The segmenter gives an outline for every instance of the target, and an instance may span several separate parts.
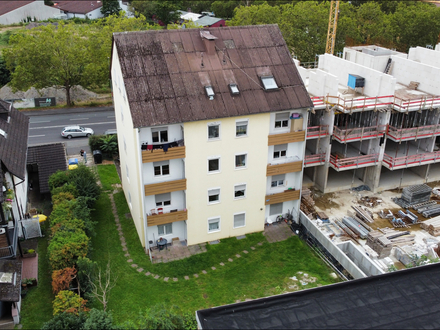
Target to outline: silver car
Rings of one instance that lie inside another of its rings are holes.
[[[64,128],[61,133],[61,136],[70,139],[73,137],[79,137],[83,136],[88,137],[94,134],[94,132],[91,128],[87,128],[79,126],[67,126],[69,127],[64,127]]]

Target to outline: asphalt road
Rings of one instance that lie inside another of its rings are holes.
[[[32,146],[60,142],[65,143],[67,154],[72,155],[78,154],[80,149],[84,149],[91,155],[88,143],[88,139],[85,137],[72,138],[71,140],[61,137],[61,131],[65,126],[78,125],[92,128],[97,135],[103,134],[107,129],[116,129],[115,115],[113,107],[101,107],[99,108],[82,108],[58,109],[39,111],[24,111],[23,113],[30,117],[30,121],[28,142],[28,146]]]

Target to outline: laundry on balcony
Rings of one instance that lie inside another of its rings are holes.
[[[165,152],[167,152],[169,148],[184,146],[184,140],[182,139],[172,142],[168,142],[164,143],[154,144],[143,143],[141,146],[141,150],[148,150],[152,152],[154,151],[152,150],[157,150],[161,149]]]

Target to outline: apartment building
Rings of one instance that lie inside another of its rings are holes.
[[[294,217],[298,218],[307,117],[308,112],[313,106],[279,29],[276,25],[114,33],[111,69],[123,188],[142,245],[147,249],[161,237],[169,241],[177,239],[189,245],[262,231],[267,221],[273,220],[282,213],[293,212]]]
[[[324,192],[330,192],[354,187],[365,184],[375,191],[438,180],[440,179],[440,152],[435,140],[440,134],[439,118],[440,98],[440,51],[419,47],[410,49],[408,54],[402,53],[376,46],[345,47],[342,58],[326,54],[320,56],[318,67],[312,69],[298,68],[315,107],[308,117],[306,151],[304,163],[304,185],[314,185]]]

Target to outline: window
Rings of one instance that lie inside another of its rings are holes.
[[[124,150],[126,154],[127,151],[127,147],[126,143],[125,136],[123,137],[124,145]]]
[[[284,203],[279,203],[275,204],[271,204],[270,207],[269,216],[278,215],[282,214],[283,204]]]
[[[123,108],[121,104],[120,109],[121,120],[123,123],[124,119],[124,117]]]
[[[220,231],[220,218],[218,217],[219,218],[214,218],[208,219],[208,231],[209,233],[214,232]]]
[[[287,144],[284,144],[280,145],[275,145],[274,148],[273,158],[276,159],[276,158],[285,157],[286,155],[287,148]]]
[[[208,125],[208,139],[219,139],[220,128],[220,124],[212,124]]]
[[[284,186],[285,182],[285,174],[280,174],[282,175],[278,175],[272,176],[271,185],[271,187]]]
[[[212,204],[220,202],[220,190],[219,188],[217,189],[212,189],[208,190],[208,203],[211,204]]]
[[[208,172],[216,172],[220,171],[220,159],[218,158],[214,158],[216,159],[209,159],[208,162]]]
[[[170,224],[158,225],[158,235],[167,235],[172,234],[172,223],[168,223]]]
[[[164,128],[156,128],[152,129],[152,139],[153,143],[159,143],[168,142],[168,132],[166,127]]]
[[[126,173],[127,179],[129,182],[129,170],[127,164],[126,166]]]
[[[157,176],[168,175],[170,174],[169,169],[169,161],[165,161],[161,162],[157,162],[153,163],[154,169],[154,175]]]
[[[205,86],[205,90],[207,95],[209,98],[209,100],[213,100],[214,98],[215,93],[214,92],[212,86]]]
[[[155,195],[155,197],[156,207],[160,207],[167,206],[171,205],[171,193],[165,193],[163,194],[159,194]]]
[[[245,168],[246,166],[247,154],[244,154],[240,155],[236,155],[235,158],[235,167],[238,168]]]
[[[234,217],[234,228],[244,227],[245,225],[245,213],[241,213],[239,214],[235,214]]]
[[[236,124],[236,137],[245,136],[247,135],[247,131],[248,121],[237,121]]]
[[[245,196],[246,188],[246,184],[242,184],[240,185],[236,185],[234,188],[234,198],[237,199],[244,198]]]
[[[288,127],[289,113],[281,113],[275,115],[275,128],[277,128]]]
[[[267,90],[273,90],[278,89],[278,87],[275,80],[273,76],[264,76],[266,77],[261,77],[261,80],[266,91]]]
[[[229,84],[230,91],[232,95],[238,95],[239,93],[238,85],[236,84]]]
[[[131,210],[132,208],[131,195],[130,191],[128,195],[129,199],[129,206]]]

